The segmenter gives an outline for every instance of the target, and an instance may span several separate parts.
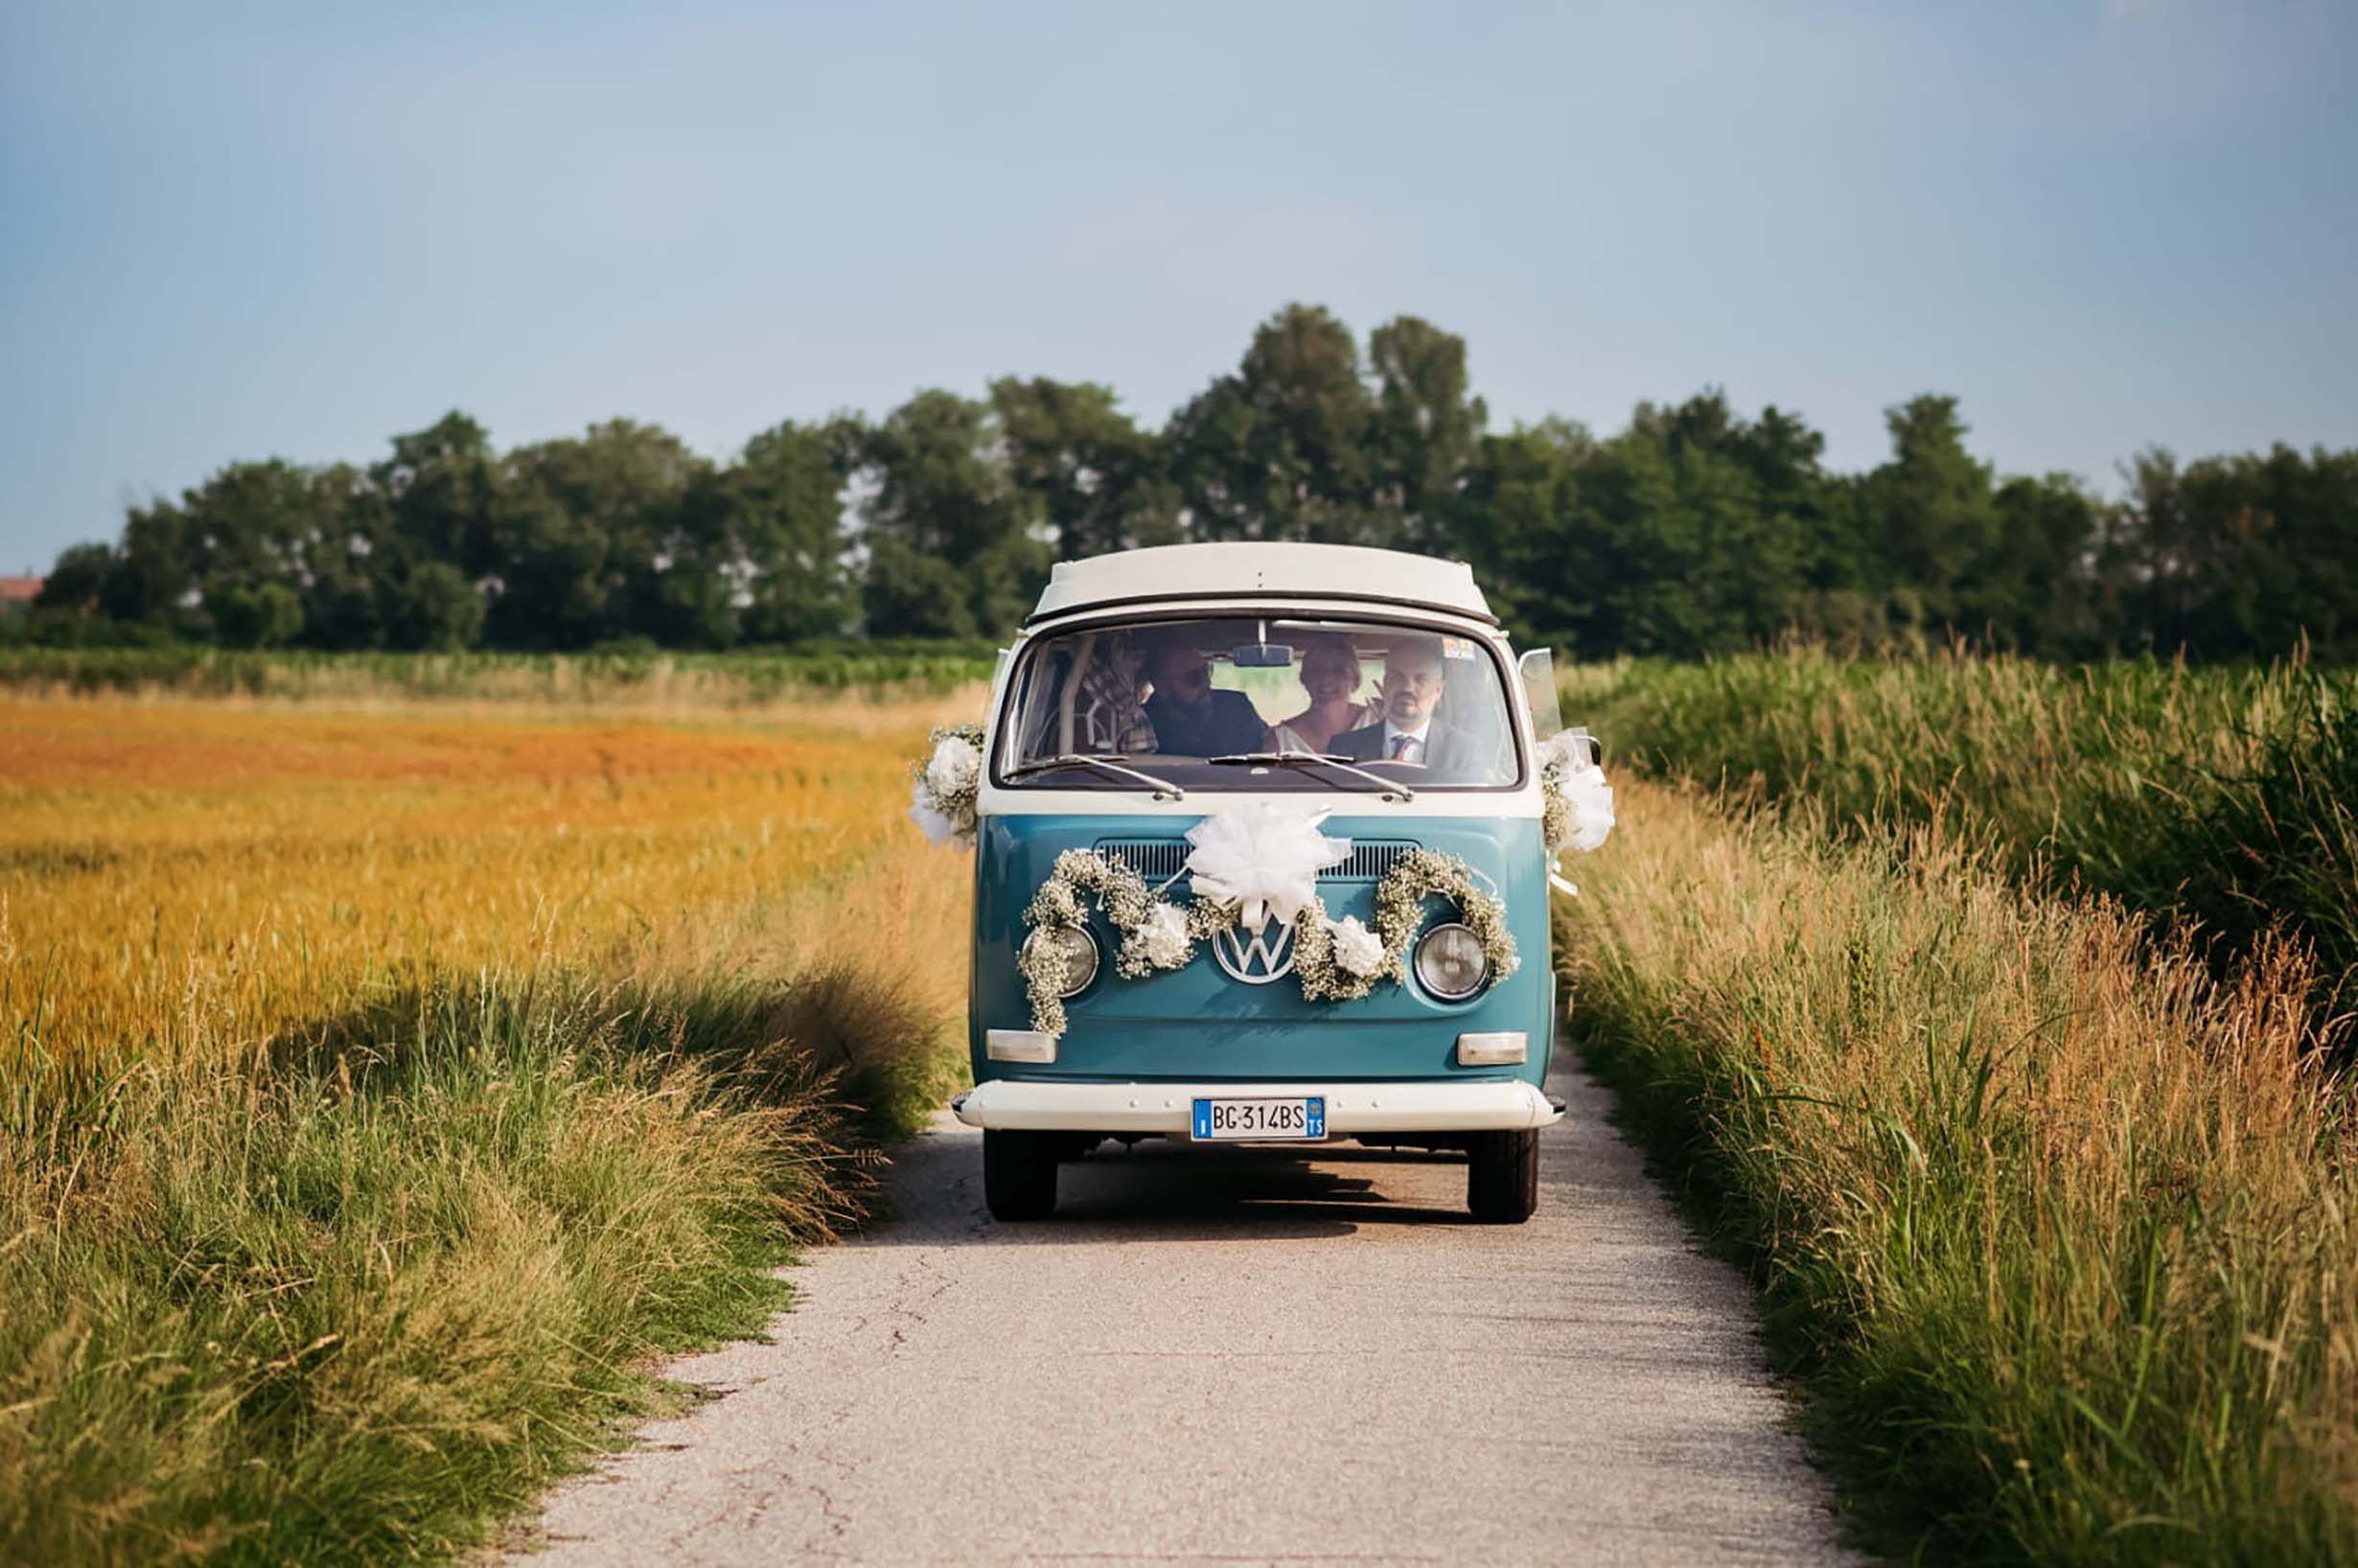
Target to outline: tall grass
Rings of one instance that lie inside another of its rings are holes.
[[[383,1002],[243,1060],[221,1049],[107,1070],[33,1052],[0,1059],[0,1559],[25,1562],[377,1561],[443,1557],[467,1546],[664,1393],[641,1358],[755,1328],[787,1296],[770,1269],[857,1214],[863,1134],[842,1095],[860,1092],[876,1126],[905,1127],[923,1108],[944,1055],[940,1030],[886,973],[765,987],[714,976],[658,995],[549,971],[492,975]]]
[[[1730,819],[1662,785],[1630,782],[1621,793],[1622,825],[1558,916],[1578,1039],[1719,1234],[1756,1266],[1773,1342],[1807,1381],[1813,1421],[1884,1545],[1949,1561],[2348,1564],[2358,1557],[2358,1163],[2348,1090],[2315,1072],[2303,959],[2267,941],[2227,980],[2119,905],[2042,897],[1936,826],[1831,840],[1808,812]]]
[[[2320,996],[2328,1015],[2358,1007],[2358,677],[2292,662],[2266,668],[2189,668],[2138,661],[2069,669],[2013,657],[1943,653],[1905,659],[1854,659],[1803,648],[1688,665],[1627,664],[1575,674],[1576,703],[1654,767],[1815,804],[1838,827],[1936,823],[1987,838],[2003,865],[2045,885],[2100,888],[2214,941],[2223,959],[2255,952],[2268,932],[2284,929],[2315,948]]]

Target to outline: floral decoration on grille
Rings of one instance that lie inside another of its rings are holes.
[[[1405,855],[1376,885],[1373,929],[1352,915],[1335,921],[1314,891],[1294,918],[1294,975],[1306,1000],[1341,1002],[1365,998],[1385,979],[1404,984],[1409,954],[1422,925],[1424,900],[1436,896],[1452,902],[1488,958],[1491,984],[1513,975],[1519,962],[1502,901],[1479,885],[1464,860],[1421,847]],[[1029,930],[1085,930],[1092,897],[1122,939],[1112,965],[1118,978],[1132,980],[1183,967],[1191,959],[1195,944],[1240,921],[1238,903],[1201,896],[1180,903],[1161,897],[1132,866],[1097,850],[1071,849],[1060,853],[1023,918]],[[1061,994],[1068,979],[1066,952],[1058,943],[1027,940],[1018,957],[1036,1032],[1060,1037],[1068,1023]]]

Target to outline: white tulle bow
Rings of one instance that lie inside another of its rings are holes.
[[[974,847],[976,838],[972,821],[961,821],[937,809],[924,782],[920,779],[913,789],[913,803],[906,816],[923,831],[930,843],[936,847],[951,846],[969,851]]]
[[[1549,846],[1552,850],[1592,851],[1607,842],[1615,824],[1613,794],[1601,768],[1590,758],[1588,738],[1584,731],[1568,730],[1557,734],[1539,748],[1543,771],[1550,783],[1561,795],[1569,810],[1570,821],[1565,839]]]
[[[1194,848],[1186,863],[1196,897],[1237,903],[1240,924],[1257,934],[1272,915],[1288,926],[1315,897],[1317,872],[1340,864],[1350,855],[1350,841],[1320,835],[1315,826],[1327,813],[1322,809],[1306,812],[1264,801],[1209,816],[1186,834]]]

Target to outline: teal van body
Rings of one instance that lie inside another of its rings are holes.
[[[1062,850],[1096,849],[1135,865],[1154,887],[1185,863],[1191,817],[1121,818],[1059,815],[985,817],[978,826],[969,1051],[975,1079],[1146,1081],[1375,1081],[1431,1078],[1518,1078],[1538,1086],[1547,1071],[1554,1008],[1544,856],[1537,819],[1329,816],[1320,831],[1352,841],[1355,861],[1319,878],[1320,893],[1331,914],[1372,921],[1375,882],[1394,847],[1415,844],[1459,857],[1503,898],[1518,961],[1514,973],[1462,1003],[1437,1000],[1411,979],[1352,1002],[1309,1002],[1288,978],[1264,985],[1240,984],[1222,972],[1205,944],[1184,968],[1137,980],[1119,980],[1105,963],[1084,992],[1065,1002],[1069,1021],[1052,1065],[990,1061],[983,1043],[987,1028],[1026,1028],[1030,1008],[1015,957],[1027,934],[1023,912]],[[1517,1067],[1458,1066],[1454,1047],[1461,1031],[1524,1030],[1532,1043],[1528,1060]],[[1108,954],[1119,938],[1098,911],[1092,933]]]

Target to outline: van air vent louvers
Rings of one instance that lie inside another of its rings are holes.
[[[1185,839],[1131,840],[1098,840],[1096,850],[1135,869],[1152,888],[1182,874],[1191,846]],[[1380,879],[1416,846],[1415,842],[1353,840],[1350,857],[1342,865],[1321,873],[1320,881],[1373,882]]]

